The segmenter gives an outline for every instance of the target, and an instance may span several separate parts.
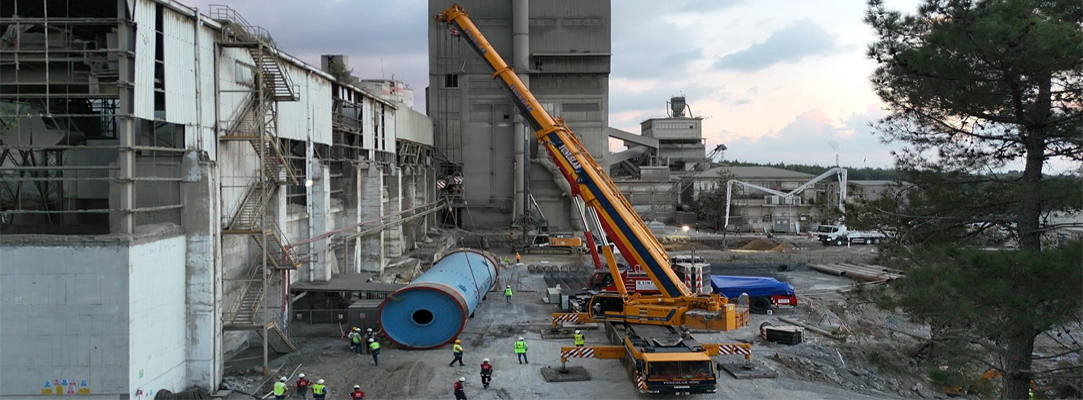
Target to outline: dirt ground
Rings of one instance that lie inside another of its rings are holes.
[[[460,337],[465,348],[465,367],[446,365],[452,358],[450,347],[423,351],[406,351],[384,344],[379,367],[372,365],[371,356],[350,354],[346,341],[337,337],[294,337],[300,351],[273,359],[271,369],[282,367],[279,375],[287,375],[297,367],[311,379],[325,379],[331,391],[329,398],[341,398],[356,383],[373,399],[453,398],[451,384],[461,376],[467,378],[466,393],[472,399],[580,398],[609,399],[642,398],[617,360],[575,359],[568,364],[586,367],[594,379],[585,382],[547,383],[541,378],[540,367],[559,366],[559,347],[571,344],[571,340],[542,340],[541,331],[549,327],[550,313],[557,311],[556,306],[544,303],[545,285],[542,274],[527,272],[526,265],[583,263],[579,256],[523,255],[523,263],[501,271],[501,285],[506,282],[518,290],[510,307],[497,292],[481,304]],[[794,285],[803,305],[776,310],[773,315],[753,315],[748,327],[724,333],[693,333],[703,343],[752,342],[754,358],[779,374],[775,379],[738,380],[720,371],[717,394],[696,395],[701,398],[853,399],[868,398],[926,398],[945,397],[889,367],[893,364],[875,365],[868,362],[868,350],[906,335],[890,335],[844,343],[806,331],[804,344],[789,346],[760,341],[757,327],[766,320],[779,325],[778,316],[798,319],[829,330],[849,331],[867,329],[852,321],[852,312],[840,308],[845,299],[837,290],[852,288],[855,282],[794,266],[780,272],[773,264],[757,263],[745,273],[773,276]],[[227,370],[227,385],[265,394],[270,385],[254,388],[264,378]],[[725,274],[737,270],[728,252],[703,249],[695,253],[716,264],[714,274]],[[900,331],[921,334],[920,329],[894,315],[875,315],[875,323],[893,325]],[[490,389],[482,389],[477,368],[483,358],[490,358],[496,372]],[[513,341],[522,334],[530,347],[530,365],[518,364],[512,349]],[[820,248],[806,250],[812,259],[820,252],[869,252],[868,248]],[[585,329],[587,344],[608,344],[600,329]],[[235,364],[233,371],[247,371],[251,365]],[[501,258],[506,252],[495,251]]]

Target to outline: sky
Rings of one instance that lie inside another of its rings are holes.
[[[865,48],[874,38],[874,31],[863,22],[866,0],[612,0],[612,68],[610,78],[610,125],[638,134],[641,120],[665,116],[666,102],[672,95],[684,94],[694,115],[705,118],[703,133],[709,149],[722,142],[728,149],[723,157],[729,160],[832,165],[837,154],[844,167],[892,167],[891,151],[899,145],[882,143],[869,125],[886,114],[868,79],[876,64],[865,57]],[[288,0],[180,0],[205,12],[208,3],[227,3],[252,23],[268,29],[282,50],[317,66],[321,54],[347,54],[355,75],[364,78],[398,78],[415,89],[415,108],[424,113],[424,89],[428,84],[427,24],[430,18],[425,0],[330,0],[311,2]],[[920,0],[887,0],[888,8],[913,12]]]

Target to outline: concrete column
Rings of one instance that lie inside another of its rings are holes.
[[[436,168],[431,166],[426,169],[425,175],[426,177],[425,183],[426,203],[431,203],[435,201],[437,197],[436,176]],[[425,219],[427,227],[426,232],[428,228],[433,228],[437,227],[437,213],[433,213],[428,215]]]
[[[199,161],[197,152],[187,152],[182,162],[183,180],[181,186],[182,222],[186,235],[185,275],[186,299],[186,368],[188,379],[187,385],[195,385],[208,390],[215,389],[222,376],[223,364],[221,313],[222,285],[222,266],[219,246],[220,226],[219,222],[220,208],[214,164]]]
[[[369,163],[358,167],[357,174],[357,223],[376,219],[383,215],[383,175],[380,168],[373,163]],[[357,238],[355,242],[355,251],[354,264],[350,272],[382,272],[384,264],[384,243],[382,234],[377,233]],[[367,228],[359,227],[358,232]]]
[[[328,167],[320,164],[317,160],[312,160],[309,167],[312,176],[313,184],[310,189],[309,208],[309,227],[310,237],[322,234],[330,230],[332,224],[329,217],[331,204],[330,199],[330,172]],[[331,255],[329,251],[329,239],[316,241],[310,244],[314,256],[309,266],[310,272],[305,276],[300,277],[301,280],[326,281],[330,279],[332,270],[330,260]]]
[[[417,188],[416,183],[418,175],[415,171],[415,167],[410,166],[403,169],[402,180],[403,191],[402,206],[402,210],[408,210],[420,205],[416,200],[417,194]],[[412,250],[416,248],[417,234],[417,220],[412,220],[402,226],[404,249]],[[404,213],[403,218],[408,217],[415,214],[417,212]]]
[[[427,175],[424,166],[418,166],[414,168],[413,189],[414,192],[413,201],[415,207],[430,204],[426,200],[426,188],[425,184],[427,180]],[[414,236],[411,238],[416,242],[420,242],[424,240],[427,234],[427,215],[414,220],[412,223],[414,227]]]
[[[513,66],[518,76],[525,86],[529,87],[529,14],[529,0],[513,0],[512,6],[513,22]],[[525,152],[526,130],[530,125],[524,123],[523,117],[517,113],[514,119],[513,138],[514,159],[515,167],[514,175],[513,212],[512,218],[517,218],[523,214],[526,206],[525,201],[526,159]]]
[[[385,178],[387,196],[386,201],[385,212],[388,217],[384,221],[390,223],[395,223],[401,220],[401,216],[397,215],[402,209],[403,192],[402,187],[402,173],[398,166],[391,166],[388,173]],[[388,257],[398,257],[402,255],[403,251],[403,230],[401,224],[394,224],[383,230],[383,234],[385,238],[385,255]]]

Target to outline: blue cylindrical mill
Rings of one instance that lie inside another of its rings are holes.
[[[409,349],[428,349],[438,347],[453,341],[459,334],[484,297],[497,283],[499,265],[496,257],[486,252],[470,249],[461,249],[444,256],[426,272],[386,299],[380,306],[380,325],[385,335],[393,342],[401,347]]]

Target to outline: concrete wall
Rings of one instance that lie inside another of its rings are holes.
[[[58,380],[63,389],[111,398],[134,394],[135,390],[181,389],[185,383],[185,238],[181,234],[131,245],[119,240],[86,243],[60,238],[40,244],[7,241],[0,245],[0,353],[0,398],[15,398],[42,394],[45,388],[55,392]],[[76,381],[72,387],[63,384]]]
[[[185,302],[186,292],[185,261],[186,239],[183,235],[132,246],[129,253],[129,365],[128,371],[129,393],[135,398],[139,390],[149,396],[161,389],[176,391],[186,388],[186,317]]]

